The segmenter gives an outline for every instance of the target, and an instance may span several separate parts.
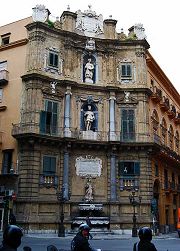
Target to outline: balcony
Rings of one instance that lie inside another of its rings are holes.
[[[170,111],[167,111],[167,114],[170,119],[172,119],[176,117],[176,113],[172,110],[168,110]]]
[[[176,124],[180,124],[180,113],[178,113],[176,117],[175,119],[174,117],[174,120]]]
[[[169,99],[163,96],[163,98],[160,103],[160,107],[163,112],[164,110],[164,112],[169,110],[170,108]]]
[[[44,137],[54,139],[62,139],[66,138],[80,140],[88,140],[102,142],[118,142],[127,144],[131,143],[155,143],[161,145],[161,140],[160,136],[154,133],[148,134],[150,133],[144,134],[146,133],[122,133],[118,131],[109,132],[101,131],[84,131],[73,128],[63,128],[57,127],[53,128],[49,128],[43,132],[41,132],[39,124],[33,123],[18,123],[20,124],[15,124],[13,125],[12,134],[15,138],[30,137],[28,136]]]
[[[151,98],[153,101],[157,103],[161,101],[162,99],[162,91],[156,87],[153,88],[153,94],[152,92]]]
[[[2,167],[1,170],[0,176],[5,177],[5,176],[10,177],[19,175],[18,174],[18,167],[17,163],[11,162],[12,163],[8,163],[6,164],[0,163],[1,167]]]
[[[124,177],[120,178],[120,191],[126,190],[130,190],[135,189],[137,191],[139,188],[139,178],[128,176],[129,177]]]
[[[164,189],[166,193],[175,192],[180,192],[180,184],[176,184],[175,181],[165,181],[164,184]]]
[[[9,72],[7,70],[3,69],[4,70],[0,70],[0,85],[3,85],[8,83],[9,79]]]
[[[57,188],[58,186],[58,176],[54,175],[46,174],[41,174],[40,177],[40,186],[43,187],[50,188],[52,187]]]

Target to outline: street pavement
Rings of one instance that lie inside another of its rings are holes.
[[[75,235],[67,235],[64,237],[60,237],[56,234],[39,234],[27,233],[23,236],[21,245],[18,249],[18,251],[23,251],[23,246],[30,246],[32,249],[32,251],[47,251],[48,245],[53,245],[57,247],[58,251],[70,251],[71,241]],[[106,234],[104,235],[99,233],[97,234],[93,233],[93,239],[89,241],[92,247],[99,248],[105,251],[132,251],[134,243],[138,241],[138,237],[133,237],[129,234]],[[180,238],[178,236],[177,232],[166,234],[161,234],[158,236],[154,236],[152,241],[155,245],[158,251],[179,251],[180,242]],[[0,235],[0,243],[2,240],[2,232]]]
[[[92,234],[93,240],[111,240],[115,239],[117,240],[135,239],[129,234],[97,234],[99,233],[95,234],[96,233]],[[29,233],[24,235],[25,237],[38,238],[50,238],[67,239],[71,239],[75,236],[71,234],[68,234],[64,237],[58,237],[58,235],[56,234],[41,234],[33,233]],[[179,239],[178,233],[176,232],[172,232],[174,233],[165,234],[161,234],[154,236],[153,235],[153,239],[172,239],[177,238]]]

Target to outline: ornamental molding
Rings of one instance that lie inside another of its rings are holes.
[[[85,12],[81,12],[81,10],[79,10],[76,12],[77,16],[76,23],[76,31],[79,31],[88,37],[98,37],[104,34],[103,25],[103,16],[101,15],[97,15],[96,12],[91,9],[91,5],[88,5],[89,9],[84,11]]]

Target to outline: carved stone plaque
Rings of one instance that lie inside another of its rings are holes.
[[[86,156],[85,158],[81,157],[76,158],[76,163],[75,165],[76,169],[76,173],[78,176],[85,177],[99,177],[101,175],[102,161],[102,160],[98,158],[94,158],[90,156]]]

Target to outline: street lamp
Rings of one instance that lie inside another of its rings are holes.
[[[129,199],[131,204],[133,207],[133,224],[132,233],[132,237],[137,237],[137,228],[136,224],[137,220],[136,218],[135,207],[138,205],[140,205],[142,197],[141,199],[141,196],[138,197],[138,200],[135,199],[135,192],[133,189],[132,194],[129,195]]]

